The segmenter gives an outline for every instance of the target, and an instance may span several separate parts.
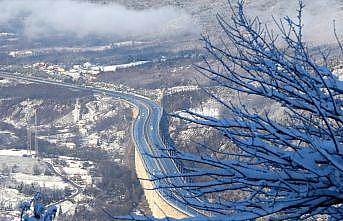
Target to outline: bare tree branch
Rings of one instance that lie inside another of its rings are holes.
[[[204,61],[204,66],[195,66],[200,74],[217,83],[220,87],[252,96],[263,98],[266,102],[279,104],[285,119],[278,119],[270,115],[269,111],[259,112],[244,105],[225,100],[222,95],[208,91],[209,95],[231,113],[230,118],[208,116],[190,111],[186,111],[173,115],[188,122],[207,126],[220,132],[239,150],[223,149],[204,146],[200,147],[213,154],[190,153],[176,148],[174,154],[170,155],[165,151],[150,157],[163,158],[170,158],[176,161],[189,162],[197,167],[185,168],[181,174],[161,174],[154,176],[156,180],[172,180],[179,177],[190,178],[191,182],[182,183],[163,182],[155,188],[181,189],[190,193],[179,201],[201,211],[211,211],[213,220],[224,215],[229,220],[243,220],[267,217],[277,220],[301,220],[321,215],[325,215],[333,220],[343,220],[343,84],[328,66],[325,56],[323,63],[319,63],[311,56],[303,38],[302,12],[305,5],[300,1],[296,20],[286,17],[281,21],[274,20],[277,30],[271,30],[257,18],[251,19],[246,16],[243,1],[238,1],[237,6],[229,2],[232,16],[229,22],[218,14],[218,20],[224,34],[220,43],[213,42],[209,37],[203,35],[202,40],[209,55]],[[226,194],[236,190],[242,194],[239,199],[231,200]],[[342,50],[342,47],[335,28],[335,36]],[[201,200],[189,200],[193,197]]]

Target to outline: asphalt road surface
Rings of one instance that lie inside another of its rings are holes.
[[[137,107],[139,110],[139,115],[135,120],[132,132],[132,136],[136,147],[141,155],[144,162],[144,166],[150,175],[152,181],[159,194],[172,206],[190,216],[196,216],[203,215],[204,213],[188,205],[194,201],[201,202],[200,199],[191,197],[190,193],[179,188],[158,188],[169,186],[176,184],[181,186],[185,184],[186,180],[180,177],[164,179],[155,179],[158,177],[165,175],[175,175],[182,172],[182,168],[170,158],[160,156],[166,156],[168,152],[160,136],[159,126],[162,110],[160,106],[151,100],[145,97],[136,94],[109,90],[95,87],[72,84],[44,79],[3,72],[0,72],[0,77],[26,81],[36,83],[47,84],[84,91],[89,91],[96,94],[101,94],[126,101]],[[186,198],[188,203],[185,203]]]

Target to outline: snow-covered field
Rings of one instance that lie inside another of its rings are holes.
[[[46,187],[56,189],[63,189],[68,186],[70,186],[68,184],[64,182],[62,178],[57,176],[34,175],[30,175],[21,173],[13,173],[15,174],[11,174],[11,177],[15,179],[18,182],[22,182],[25,184],[37,184],[41,187]]]
[[[0,157],[3,156],[10,156],[23,157],[24,155],[35,154],[35,152],[33,151],[29,152],[28,150],[24,150],[10,149],[2,149],[4,150],[0,150]]]
[[[64,157],[65,161],[67,164],[68,165],[60,168],[67,177],[73,178],[78,177],[79,179],[75,181],[80,185],[83,186],[92,184],[92,178],[89,174],[89,170],[83,169],[83,163],[85,163],[85,161],[82,161]],[[93,162],[88,162],[88,164],[92,165],[92,163]],[[88,168],[92,168],[92,166],[91,167]]]
[[[36,159],[29,156],[30,152],[23,150],[7,149],[5,150],[0,150],[0,169],[0,221],[5,220],[15,220],[15,217],[19,217],[19,210],[18,206],[21,201],[26,200],[32,197],[24,194],[15,189],[17,184],[21,183],[29,185],[34,185],[39,187],[63,190],[66,188],[75,189],[69,183],[59,176],[53,174],[47,175],[42,174],[47,168],[44,162],[45,161],[52,163],[53,159],[44,159],[39,161]],[[55,165],[58,172],[59,172],[69,179],[72,180],[82,186],[89,185],[92,183],[92,178],[87,169],[83,169],[83,164],[86,162],[72,158],[63,156],[58,159],[65,161],[66,165],[62,166]],[[75,202],[67,201],[62,202],[60,206],[61,206],[63,213],[73,214],[75,210],[77,202],[83,200],[85,196],[80,195],[75,199]],[[42,173],[33,175],[34,167],[39,167]],[[93,162],[87,162],[88,168],[92,168]]]
[[[17,191],[17,190],[9,188],[1,187],[0,190],[0,201],[1,205],[0,214],[0,220],[3,221],[8,221],[6,220],[15,221],[19,221],[20,213],[18,209],[18,206],[20,202],[27,199],[27,197]]]
[[[34,165],[35,166],[37,165],[42,167],[42,163],[37,161],[37,160],[30,157],[23,157],[24,155],[28,156],[29,152],[25,150],[0,150],[0,168],[3,173],[5,169],[9,172],[18,172],[28,174],[32,174]],[[34,152],[31,153],[34,154]]]
[[[1,187],[0,190],[1,194],[0,195],[0,199],[2,210],[7,210],[4,208],[17,208],[17,207],[19,203],[28,198],[23,194],[21,194],[18,190],[9,188]],[[0,213],[1,215],[1,211],[0,209]],[[1,221],[1,216],[0,219]]]

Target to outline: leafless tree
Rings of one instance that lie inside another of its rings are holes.
[[[225,216],[225,220],[244,220],[265,217],[278,220],[301,220],[323,215],[333,220],[343,220],[343,84],[329,67],[329,59],[325,56],[319,59],[312,56],[303,38],[303,25],[302,21],[304,4],[300,1],[296,20],[286,17],[280,21],[274,20],[275,30],[273,31],[256,18],[249,19],[245,13],[243,1],[239,1],[237,5],[230,5],[232,16],[229,21],[218,15],[218,19],[224,34],[221,43],[215,43],[208,37],[202,37],[205,47],[210,56],[205,59],[205,65],[196,67],[200,73],[224,88],[251,96],[261,97],[270,102],[279,104],[284,115],[282,120],[271,117],[268,111],[259,112],[243,105],[238,105],[224,99],[220,95],[208,91],[209,95],[231,112],[231,117],[210,117],[187,110],[176,116],[189,122],[207,126],[219,131],[234,145],[235,152],[231,148],[223,149],[207,147],[206,153],[210,152],[214,154],[189,153],[178,149],[173,150],[173,155],[166,152],[156,157],[172,159],[176,161],[191,162],[199,166],[185,169],[182,174],[164,174],[155,176],[159,180],[170,180],[178,175],[187,178],[192,182],[180,184],[176,182],[158,187],[180,189],[189,192],[188,197],[176,198],[181,202],[200,211],[210,211],[213,217]],[[223,194],[232,191],[239,191],[243,193],[239,199],[231,200]],[[190,200],[197,197],[202,200]]]

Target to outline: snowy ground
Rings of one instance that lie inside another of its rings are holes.
[[[89,166],[88,166],[86,170],[83,165],[86,161],[83,161],[72,158],[66,157],[59,157],[59,159],[63,159],[66,163],[66,166],[58,166],[57,168],[61,173],[66,175],[67,177],[71,179],[79,185],[83,187],[87,185],[91,185],[92,183],[92,178],[90,175],[90,169],[94,167],[92,162],[88,161],[87,162]]]
[[[29,155],[30,153],[29,151],[25,150],[9,149],[2,149],[4,150],[0,150],[0,156],[6,156],[19,157],[23,157],[25,155]],[[35,154],[34,150],[33,152],[32,150],[31,154]]]
[[[37,161],[37,160],[30,157],[27,156],[29,156],[29,152],[25,150],[18,150],[11,149],[7,150],[0,150],[0,169],[2,173],[7,172],[3,170],[8,170],[8,172],[13,173],[17,172],[25,174],[32,174],[33,172],[33,167],[36,165],[41,167],[45,167],[42,163]],[[30,153],[34,155],[34,152]]]
[[[44,161],[53,162],[53,159],[43,159],[39,161],[34,158],[28,156],[30,152],[24,150],[7,149],[9,150],[0,150],[0,170],[0,220],[15,220],[15,217],[19,217],[19,212],[18,205],[21,201],[29,199],[31,197],[19,192],[17,189],[14,189],[14,183],[20,183],[55,189],[59,189],[63,190],[67,187],[74,189],[69,183],[65,181],[59,176],[53,174],[47,175],[42,174],[38,175],[33,175],[33,167],[37,167],[42,168],[42,172],[47,169]],[[89,168],[92,168],[92,162],[87,162],[88,168],[83,170],[85,161],[74,159],[67,157],[60,157],[59,159],[64,161],[66,165],[62,166],[56,165],[56,168],[66,177],[83,187],[92,183],[92,178],[89,173]],[[62,212],[68,214],[72,214],[76,208],[77,202],[84,200],[86,197],[81,194],[75,197],[74,202],[68,201],[64,201],[57,207],[62,208]]]
[[[84,192],[89,195],[79,194],[73,199],[65,201],[59,204],[63,213],[73,214],[76,207],[94,201],[94,194],[98,195],[101,190],[95,185],[100,183],[102,178],[97,171],[98,158],[102,156],[103,152],[109,153],[107,160],[112,160],[120,164],[127,164],[127,152],[131,144],[129,138],[131,118],[131,105],[102,95],[80,94],[72,91],[64,93],[64,89],[48,87],[32,84],[24,88],[20,85],[3,89],[4,85],[0,85],[0,90],[5,91],[0,98],[0,149],[9,149],[7,147],[26,148],[30,131],[34,144],[34,126],[35,118],[34,113],[38,112],[38,144],[41,156],[54,156],[54,158],[45,158],[40,161],[33,159],[28,151],[8,150],[0,150],[0,175],[4,169],[6,173],[4,179],[15,184],[11,186],[5,182],[3,190],[0,190],[0,194],[9,199],[15,188],[20,189],[17,184],[33,185],[67,191],[73,194],[77,192],[75,187],[67,183],[74,183],[81,187],[80,192],[86,189],[94,192]],[[63,178],[53,173],[45,171],[48,167],[44,161],[52,162],[55,170],[70,182],[65,182]],[[19,194],[15,204],[22,200],[32,197],[32,195]],[[34,168],[38,166],[43,168],[39,174],[33,175]],[[0,221],[4,220],[1,216],[5,214],[0,209]],[[11,208],[15,213],[19,209],[15,206]],[[85,148],[90,154],[82,154]],[[47,93],[47,97],[39,95]],[[6,141],[5,137],[13,137]],[[74,156],[80,156],[83,160]],[[127,178],[123,176],[119,180]],[[62,157],[67,155],[72,157]]]
[[[21,173],[13,173],[15,174],[11,174],[11,178],[13,178],[18,182],[22,182],[25,184],[37,184],[42,187],[47,187],[55,189],[63,189],[66,187],[70,186],[68,183],[64,182],[62,178],[57,176],[34,175],[25,174]]]
[[[339,65],[333,68],[334,70],[333,72],[339,79],[340,80],[342,81],[343,79],[343,64],[341,65]]]

